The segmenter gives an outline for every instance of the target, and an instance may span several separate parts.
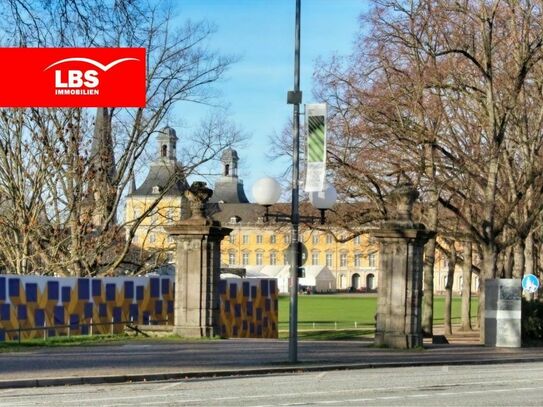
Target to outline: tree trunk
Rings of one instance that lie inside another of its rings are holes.
[[[423,337],[433,337],[433,331],[434,268],[435,259],[436,241],[435,237],[427,242],[424,249],[423,272],[423,282],[424,286],[423,291],[422,318],[421,324]],[[439,194],[436,182],[436,165],[435,161],[436,153],[436,146],[435,139],[425,143],[424,151],[424,160],[425,164],[424,173],[429,181],[426,226],[430,231],[437,231],[438,221],[438,208]]]
[[[436,239],[432,238],[426,243],[424,250],[423,277],[424,281],[422,317],[422,331],[424,337],[433,337],[433,307],[434,285],[434,269],[435,257]]]
[[[524,252],[525,264],[524,274],[535,274],[534,251],[533,232],[530,232],[527,237],[525,241],[525,248]],[[534,300],[534,293],[526,293],[524,297],[528,300]]]
[[[471,320],[471,292],[472,270],[472,264],[473,258],[472,245],[471,241],[464,241],[463,254],[464,260],[462,270],[462,292],[461,315],[461,331],[472,331]]]
[[[479,310],[478,315],[480,330],[480,342],[484,344],[485,336],[485,280],[495,278],[496,273],[497,249],[494,244],[491,243],[483,247],[483,266],[480,273],[479,283]]]
[[[534,247],[533,232],[530,232],[527,237],[525,241],[525,248],[524,253],[525,265],[524,274],[535,274],[534,251]]]
[[[513,278],[522,278],[524,272],[525,262],[525,258],[524,254],[525,248],[524,240],[522,239],[514,246],[514,259],[513,274]]]
[[[452,335],[452,320],[451,316],[452,310],[452,290],[454,282],[454,273],[457,259],[456,252],[455,242],[453,241],[450,245],[450,252],[448,258],[448,267],[447,280],[445,288],[445,298],[444,321],[444,335]]]
[[[512,247],[508,247],[505,251],[504,254],[504,278],[512,278],[513,272],[513,265],[514,259],[512,253]]]

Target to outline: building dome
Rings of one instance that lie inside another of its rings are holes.
[[[227,148],[223,153],[221,158],[221,162],[226,163],[238,162],[239,161],[239,157],[237,151],[232,148]]]

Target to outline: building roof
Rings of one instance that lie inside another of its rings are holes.
[[[178,139],[175,130],[169,127],[166,127],[157,134],[157,150],[155,158],[150,166],[148,174],[142,185],[130,192],[128,196],[146,196],[161,195],[166,188],[165,196],[183,196],[184,192],[188,187],[184,172],[181,166],[177,161],[176,156],[176,143]]]
[[[134,191],[128,196],[151,196],[160,194],[164,189],[169,187],[168,192],[166,192],[165,196],[182,196],[184,192],[188,187],[182,168],[177,162],[165,159],[161,159],[152,163],[147,176],[143,183]]]
[[[262,206],[257,204],[247,203],[209,203],[207,206],[207,213],[212,219],[221,222],[221,224],[226,224],[231,223],[232,218],[236,218],[236,223],[253,224],[264,218],[265,208]]]
[[[237,169],[239,158],[237,152],[232,148],[227,148],[222,155],[221,160],[223,167],[222,176],[217,179],[214,186],[214,193],[209,202],[220,203],[249,203],[244,191],[243,185],[243,181],[238,178],[238,167]]]
[[[219,203],[249,203],[249,202],[245,194],[242,181],[237,178],[239,177],[221,176],[216,182],[214,188],[213,195],[210,200],[210,202]]]
[[[230,147],[223,152],[223,153],[221,157],[221,161],[224,163],[227,163],[240,160],[237,151]]]

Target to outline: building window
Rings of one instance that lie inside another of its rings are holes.
[[[370,253],[368,256],[368,261],[369,267],[375,267],[375,253]]]
[[[289,254],[286,252],[284,252],[283,255],[283,265],[288,265],[289,263]]]
[[[261,235],[257,235],[256,238],[256,243],[258,244],[262,244],[263,240],[263,236]]]
[[[248,265],[249,263],[249,253],[243,253],[242,256],[242,265]]]
[[[284,243],[286,244],[290,244],[290,235],[286,234],[284,236]]]
[[[276,244],[276,235],[274,234],[273,233],[270,237],[270,244]]]
[[[332,267],[333,263],[333,257],[332,253],[326,253],[326,266],[331,267]]]
[[[174,239],[173,236],[168,236],[168,239],[167,240],[169,244],[173,244],[174,243]]]
[[[326,243],[328,244],[332,244],[333,242],[333,236],[331,234],[327,234],[326,237]]]
[[[150,233],[149,238],[149,242],[151,243],[155,243],[156,241],[156,237],[155,233]]]
[[[340,267],[347,267],[347,254],[345,253],[341,253],[340,256]]]
[[[313,252],[312,255],[312,265],[319,265],[319,253],[317,252]]]
[[[315,233],[315,234],[312,235],[312,243],[314,244],[318,244],[319,242],[319,235]]]
[[[236,238],[234,234],[230,234],[232,235],[229,235],[229,243],[231,244],[235,244]]]
[[[277,254],[275,252],[271,252],[270,255],[270,265],[276,265],[277,263]]]
[[[361,236],[359,235],[355,237],[354,240],[354,244],[359,245],[361,244]]]
[[[361,267],[362,263],[362,254],[358,253],[357,252],[354,256],[354,267],[359,268]]]
[[[261,253],[256,253],[256,265],[262,265],[263,263],[263,254]]]
[[[236,264],[236,256],[234,252],[229,252],[228,257],[228,262],[231,266]]]
[[[152,189],[152,194],[159,194],[160,192],[160,186],[153,186]]]
[[[248,235],[244,235],[243,234],[242,239],[243,244],[248,244],[249,242],[249,237]]]

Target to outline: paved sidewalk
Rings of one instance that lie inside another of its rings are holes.
[[[153,340],[133,342],[122,344],[77,347],[47,348],[11,353],[0,353],[0,388],[27,387],[55,385],[105,383],[151,380],[162,380],[197,377],[267,374],[304,371],[435,365],[488,364],[543,361],[543,348],[489,348],[471,343],[454,343],[447,345],[425,344],[425,349],[403,351],[373,348],[370,343],[357,341],[300,341],[298,350],[299,364],[288,364],[288,342],[283,340],[259,340],[237,339],[233,340],[214,340],[197,342]]]

